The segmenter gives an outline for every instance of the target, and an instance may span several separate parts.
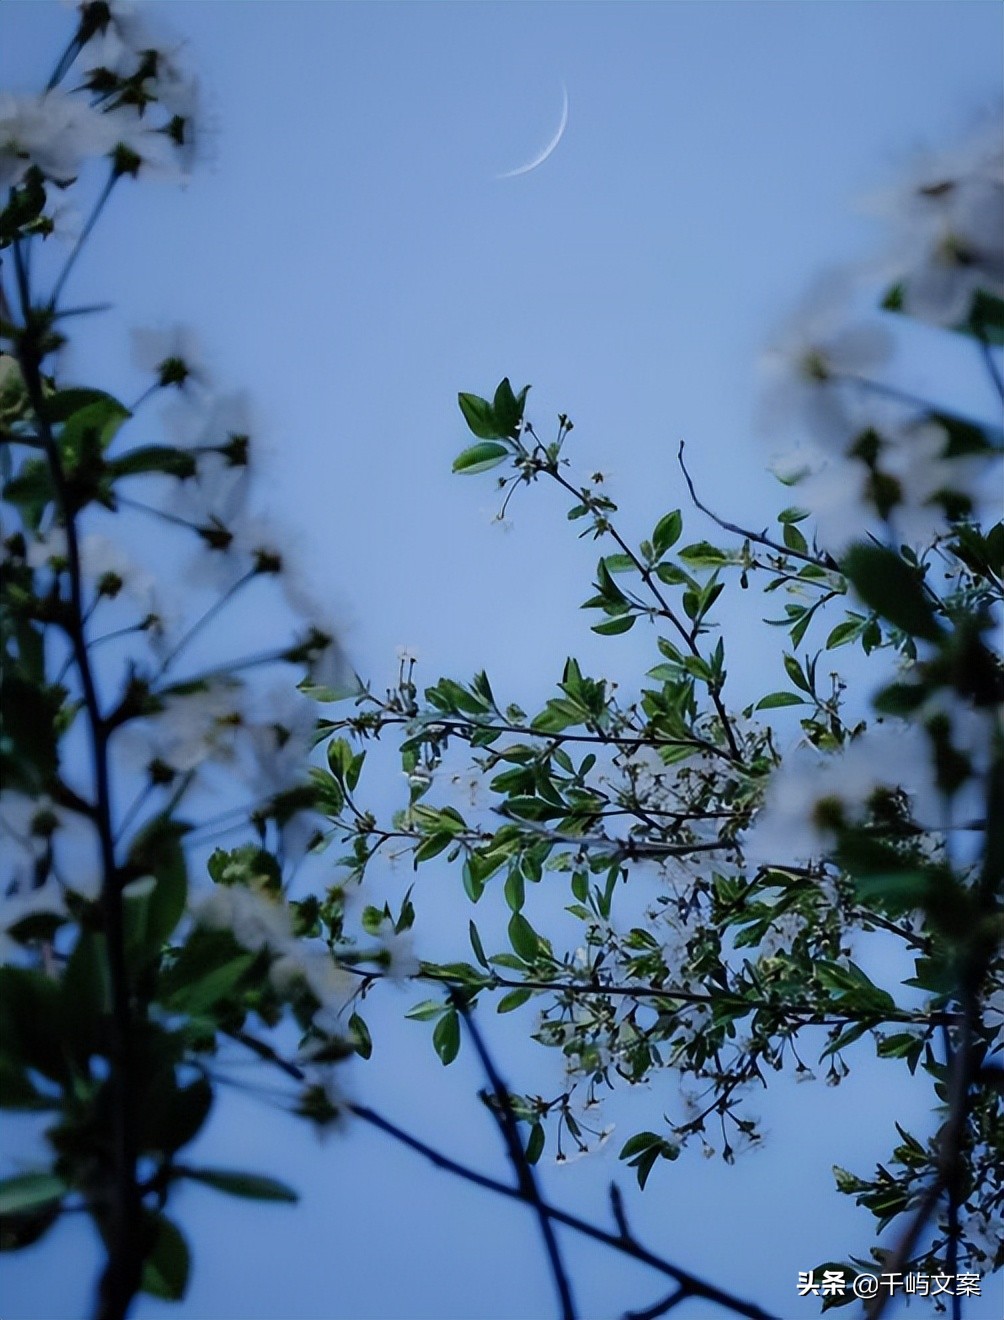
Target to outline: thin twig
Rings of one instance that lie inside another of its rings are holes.
[[[551,1220],[541,1197],[534,1172],[522,1145],[513,1112],[509,1092],[500,1076],[468,1004],[459,994],[454,992],[451,996],[455,1007],[461,1014],[492,1090],[494,1101],[492,1112],[503,1136],[509,1158],[517,1178],[517,1182],[525,1200],[534,1207],[560,1303],[563,1320],[575,1320],[575,1310],[570,1283]]]
[[[594,1241],[599,1242],[675,1280],[693,1296],[702,1297],[750,1320],[778,1320],[757,1305],[745,1301],[668,1262],[646,1249],[631,1236],[612,1233],[546,1202],[541,1203],[549,1218]],[[354,1105],[347,1106],[352,1113],[427,1159],[436,1166],[472,1183],[514,1200],[525,1201],[525,1196],[520,1189],[483,1174],[452,1159],[433,1147],[408,1133],[366,1106]]]
[[[651,1306],[639,1311],[630,1311],[625,1313],[624,1320],[656,1320],[693,1295],[681,1286],[676,1288],[665,1297]]]
[[[678,449],[678,462],[684,476],[691,499],[696,508],[707,516],[722,529],[770,549],[786,557],[795,558],[829,571],[839,571],[839,566],[829,555],[819,557],[793,549],[766,536],[766,533],[757,533],[721,518],[703,503],[697,495],[694,483],[684,460],[685,441],[681,440]]]

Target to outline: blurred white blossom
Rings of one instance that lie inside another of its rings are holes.
[[[999,123],[982,128],[954,149],[929,154],[916,160],[897,186],[870,200],[871,208],[890,219],[893,231],[889,256],[883,266],[886,277],[901,284],[903,310],[919,319],[950,327],[965,322],[977,289],[999,297],[1004,296],[1004,151]]]
[[[765,800],[745,838],[743,848],[748,863],[769,865],[783,859],[807,863],[820,858],[833,846],[838,826],[864,823],[875,795],[902,790],[909,798],[914,818],[928,829],[937,829],[942,822],[942,803],[935,784],[930,745],[924,730],[915,725],[897,724],[863,732],[840,751],[827,754],[802,744],[786,756],[769,781]]]
[[[859,428],[860,380],[870,379],[874,369],[887,361],[892,352],[892,340],[886,328],[874,321],[850,321],[852,287],[848,278],[836,272],[818,279],[786,327],[769,346],[763,360],[766,382],[761,411],[761,425],[772,438],[809,436],[842,449]]]
[[[115,132],[107,116],[92,108],[80,97],[54,89],[42,95],[17,95],[0,92],[0,190],[4,192],[22,181],[29,167],[36,166],[45,177],[59,184],[66,184],[76,177],[87,160],[106,155],[114,145]]]

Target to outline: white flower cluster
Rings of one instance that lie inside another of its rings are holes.
[[[949,328],[967,320],[975,294],[981,291],[1004,298],[1004,143],[999,124],[981,126],[968,141],[951,150],[935,153],[917,161],[895,188],[873,199],[874,209],[890,221],[893,232],[886,267],[893,280],[899,282],[903,308],[910,316]]]
[[[956,518],[998,512],[1002,494],[999,455],[962,446],[933,406],[898,391],[877,375],[892,359],[894,346],[890,317],[857,316],[855,279],[834,273],[820,281],[766,355],[767,384],[761,420],[773,443],[793,441],[797,447],[783,452],[775,467],[784,480],[797,483],[799,503],[815,516],[818,544],[836,554],[883,527],[894,545],[926,546]],[[1004,298],[1004,160],[998,131],[924,163],[882,202],[895,230],[894,255],[878,271],[900,311],[949,329],[967,325],[979,295]],[[874,271],[864,273],[874,294]]]
[[[327,824],[315,809],[308,768],[317,714],[314,701],[291,684],[273,690],[250,680],[250,669],[280,665],[285,674],[298,673],[320,695],[348,687],[346,668],[334,632],[293,570],[279,533],[249,509],[252,476],[250,426],[244,400],[214,395],[185,332],[140,336],[156,392],[177,387],[184,398],[168,421],[178,444],[151,452],[174,454],[164,471],[118,477],[117,541],[105,534],[108,514],[91,505],[76,517],[77,569],[85,627],[107,709],[127,703],[110,744],[110,766],[119,783],[120,818],[114,823],[124,841],[170,801],[223,792],[227,825],[251,824],[284,866],[294,865],[323,835]],[[101,872],[96,830],[84,814],[4,793],[0,828],[15,864],[2,878],[7,902],[0,924],[6,932],[36,910],[63,913],[66,890],[95,899]],[[20,536],[7,541],[13,572],[28,573],[36,599],[69,602],[72,553],[66,528],[47,515],[37,529],[25,523]],[[285,591],[286,602],[271,601],[257,634],[280,644],[244,660],[240,654],[219,655],[219,624],[239,589],[259,581]],[[158,576],[126,546],[129,541],[153,563],[177,565],[171,537],[188,538],[198,552],[181,570],[187,591],[175,601]],[[137,537],[122,522],[125,507],[151,519],[164,533]],[[60,771],[71,795],[75,784],[83,811],[89,787],[76,783],[78,760],[68,751]],[[211,660],[204,648],[193,671],[191,648],[195,640],[212,641]],[[116,438],[107,460],[128,464],[131,450],[119,450]],[[12,390],[21,378],[15,364],[6,383]],[[394,952],[395,967],[405,961],[403,951]],[[113,695],[116,671],[121,675],[118,696]]]
[[[0,870],[0,964],[21,961],[25,950],[9,933],[23,922],[43,915],[65,920],[67,893],[73,893],[92,901],[100,890],[101,864],[99,838],[93,823],[80,813],[55,804],[48,797],[31,797],[13,789],[0,790],[0,854],[4,858]]]
[[[80,91],[68,93],[55,86],[41,95],[0,95],[0,191],[20,184],[33,166],[50,182],[63,187],[78,177],[88,161],[111,157],[116,173],[174,181],[186,179],[193,162],[198,97],[196,82],[178,64],[177,51],[159,41],[127,4],[81,4],[79,59],[85,75]]]
[[[272,959],[269,970],[270,979],[278,994],[289,997],[302,985],[308,989],[320,1005],[313,1019],[318,1028],[332,1035],[344,1033],[345,1025],[341,1018],[359,985],[351,974],[339,967],[326,949],[309,946],[294,935],[290,910],[284,898],[259,892],[240,884],[215,886],[211,892],[200,895],[191,906],[197,923],[211,929],[227,930],[241,946],[255,953],[267,951]]]
[[[821,859],[833,848],[838,828],[865,823],[880,798],[903,793],[908,799],[913,819],[926,830],[936,830],[943,825],[943,805],[934,780],[930,748],[925,731],[914,724],[865,730],[838,753],[824,754],[804,744],[791,751],[771,778],[765,800],[745,838],[743,848],[748,865],[772,865],[788,860],[807,864]]]

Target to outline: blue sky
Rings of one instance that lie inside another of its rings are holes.
[[[564,522],[564,504],[544,489],[516,502],[511,532],[492,526],[491,479],[451,477],[450,461],[466,441],[456,391],[489,392],[502,375],[533,384],[529,414],[545,434],[560,410],[574,417],[573,472],[609,471],[627,535],[639,537],[684,497],[673,456],[683,436],[701,492],[724,513],[761,527],[785,501],[764,468],[770,449],[755,433],[756,359],[768,335],[819,269],[872,255],[880,230],[853,202],[895,176],[917,148],[949,143],[1000,94],[1001,9],[992,3],[353,3],[187,1],[148,7],[188,42],[208,95],[207,161],[185,191],[153,185],[118,195],[77,273],[74,301],[113,301],[116,309],[68,361],[77,374],[127,389],[128,326],[180,322],[196,326],[220,385],[249,388],[268,448],[269,508],[293,527],[310,577],[333,611],[356,668],[380,685],[393,679],[398,645],[418,651],[421,680],[488,667],[498,689],[527,706],[544,697],[570,651],[599,672],[632,676],[651,661],[641,629],[622,639],[597,639],[581,613],[596,555]],[[214,1160],[277,1173],[304,1191],[299,1210],[261,1208],[190,1190],[177,1209],[196,1246],[196,1276],[178,1319],[531,1320],[554,1313],[550,1284],[531,1221],[355,1129],[324,1144],[238,1096],[225,1098],[206,1144]],[[795,1297],[796,1271],[868,1243],[868,1217],[831,1191],[831,1163],[864,1170],[887,1151],[894,1115],[927,1132],[926,1096],[887,1090],[894,1070],[867,1067],[840,1088],[782,1086],[766,1101],[768,1149],[731,1170],[693,1155],[629,1198],[638,1234],[657,1251],[788,1316],[815,1314]],[[401,991],[373,1015],[378,1054],[352,1074],[355,1094],[458,1156],[502,1174],[503,1157],[474,1093],[481,1080],[466,1056],[444,1073],[421,1026],[398,1020],[415,996]],[[80,1287],[95,1261],[84,1235],[67,1226],[42,1251],[6,1259],[5,1318],[66,1320],[85,1313]],[[0,12],[1,85],[26,90],[43,82],[70,26],[60,5],[7,0]],[[619,1134],[659,1120],[659,1087],[623,1102],[614,1139],[598,1158],[541,1174],[553,1197],[603,1220]],[[660,1287],[595,1248],[571,1252],[585,1315],[606,1316],[652,1301]],[[518,1086],[552,1067],[521,1047],[518,1022],[491,1024],[507,1075]],[[424,876],[419,894],[447,931],[461,904],[458,878],[444,869]],[[544,167],[516,179],[494,177],[532,157],[555,130],[564,82],[570,99],[567,133]],[[164,1306],[144,1300],[136,1315],[159,1318]],[[1000,1313],[990,1297],[970,1320]],[[693,1302],[686,1317],[717,1314]]]

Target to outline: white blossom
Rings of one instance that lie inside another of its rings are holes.
[[[196,898],[192,905],[193,914],[198,924],[214,929],[224,929],[230,931],[237,943],[252,952],[268,951],[280,957],[285,956],[295,947],[289,910],[284,900],[270,898],[239,884],[229,885],[215,885],[211,891]]]
[[[114,143],[114,133],[107,116],[89,106],[82,98],[54,89],[41,95],[31,96],[0,93],[0,190],[4,192],[21,182],[30,166],[36,166],[46,178],[60,184],[69,183],[76,177],[87,160],[107,155]]]
[[[872,321],[849,322],[850,288],[848,280],[837,273],[822,277],[807,295],[794,317],[768,348],[763,361],[767,380],[761,412],[762,427],[773,437],[792,433],[843,446],[858,430],[857,406],[861,381],[889,358],[893,341],[884,327]]]
[[[761,957],[770,958],[783,951],[790,951],[796,938],[806,927],[806,918],[799,913],[788,911],[775,918],[759,943],[759,950]]]
[[[208,762],[233,764],[237,758],[238,742],[246,722],[244,688],[231,680],[219,679],[188,693],[172,693],[162,699],[163,710],[142,720],[130,722],[118,734],[116,748],[126,762],[141,766],[144,771],[155,765],[178,774],[190,773]]]
[[[134,52],[155,47],[154,35],[135,3],[130,0],[106,0],[107,25],[92,38],[88,46],[110,39],[126,50]],[[81,8],[76,0],[63,0],[72,7]]]
[[[313,741],[316,714],[313,702],[294,689],[279,687],[262,694],[259,699],[260,717],[248,721],[242,745],[241,775],[256,797],[264,800],[303,782]]]
[[[203,355],[196,333],[188,326],[176,325],[168,329],[157,329],[146,327],[136,327],[131,332],[133,360],[142,371],[156,375],[161,385],[174,384],[183,386],[193,381],[204,386],[208,384],[208,377],[203,362]]]
[[[417,975],[420,969],[420,963],[413,950],[414,938],[412,930],[396,931],[389,920],[385,919],[376,935],[380,948],[378,958],[388,979],[398,982],[407,980]]]
[[[288,996],[301,980],[320,1005],[313,1018],[314,1025],[331,1035],[343,1030],[342,1017],[358,988],[358,980],[337,964],[327,949],[307,948],[292,940],[281,956],[270,968],[270,979],[279,993]]]
[[[995,124],[952,150],[928,154],[914,162],[901,183],[871,201],[872,208],[889,217],[894,230],[885,267],[886,277],[902,284],[903,308],[910,315],[939,325],[954,326],[967,319],[975,292],[980,289],[999,297],[1004,295],[1004,159],[999,126]]]
[[[240,885],[220,886],[194,901],[192,908],[196,921],[209,928],[229,930],[236,941],[251,952],[267,951],[274,958],[269,969],[270,980],[280,995],[289,998],[302,982],[319,1003],[313,1021],[318,1028],[332,1035],[341,1029],[340,1018],[358,987],[354,977],[336,964],[328,949],[310,947],[294,936],[289,906],[281,896],[271,897]]]
[[[999,473],[1000,463],[991,455],[945,456],[949,437],[941,425],[905,416],[902,409],[878,408],[864,436],[840,456],[817,448],[801,450],[802,470],[796,482],[799,502],[813,515],[816,538],[821,547],[837,554],[886,524],[893,543],[924,548],[949,526],[945,500],[957,502],[978,514],[993,495],[995,469]],[[796,455],[789,456],[793,467]]]
[[[182,183],[189,177],[191,156],[180,153],[166,126],[154,124],[148,116],[140,113],[131,106],[122,106],[106,113],[118,169],[132,177],[170,183]]]
[[[7,889],[12,879],[19,882],[27,874],[35,875],[40,867],[47,871],[64,890],[70,890],[90,900],[99,894],[103,872],[99,835],[93,823],[81,814],[58,805],[46,796],[32,797],[15,790],[4,790],[0,795],[0,839],[13,870],[0,884]]]
[[[913,725],[886,725],[880,730],[867,730],[838,752],[825,754],[803,744],[791,753],[771,777],[764,802],[747,833],[743,848],[748,863],[759,864],[807,862],[822,857],[833,846],[837,819],[845,824],[860,824],[866,819],[870,803],[876,793],[903,790],[909,797],[914,817],[931,830],[941,822],[941,803],[934,781],[930,746],[924,730]]]

